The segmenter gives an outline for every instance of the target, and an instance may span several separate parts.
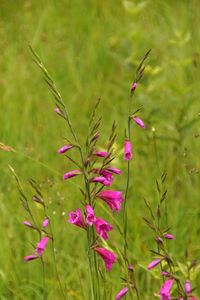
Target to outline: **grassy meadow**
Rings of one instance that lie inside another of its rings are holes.
[[[88,131],[88,118],[97,98],[101,97],[99,112],[102,118],[100,146],[104,148],[114,119],[117,124],[117,134],[115,166],[123,170],[122,175],[115,180],[113,188],[124,191],[126,179],[126,165],[123,159],[124,128],[127,117],[129,92],[135,70],[140,59],[147,50],[152,48],[146,67],[145,75],[136,91],[134,102],[135,109],[142,106],[141,117],[146,125],[145,131],[135,126],[132,137],[134,142],[133,151],[131,186],[128,202],[129,238],[129,255],[136,267],[136,272],[143,299],[156,299],[153,294],[158,292],[161,284],[157,269],[150,272],[144,270],[153,257],[149,249],[156,249],[152,233],[144,223],[143,217],[147,216],[147,210],[143,199],[145,198],[154,206],[158,200],[156,182],[165,170],[167,174],[166,185],[167,194],[168,222],[176,239],[169,243],[170,252],[180,263],[180,267],[184,272],[184,262],[196,260],[200,265],[200,159],[199,155],[200,137],[200,108],[199,104],[200,86],[200,2],[196,0],[165,1],[157,0],[141,1],[101,0],[59,0],[40,1],[22,0],[10,1],[0,0],[0,85],[1,101],[0,118],[1,122],[0,131],[0,162],[1,175],[0,186],[0,300],[13,300],[42,299],[42,287],[41,266],[38,260],[24,264],[23,257],[31,252],[31,244],[37,241],[33,232],[21,224],[28,217],[21,205],[15,182],[8,168],[10,164],[19,176],[27,195],[31,201],[32,192],[28,180],[33,177],[39,183],[48,203],[54,232],[59,273],[69,300],[88,299],[89,288],[84,233],[65,221],[69,212],[80,205],[81,195],[77,187],[79,180],[75,178],[65,183],[62,179],[62,174],[72,169],[72,164],[63,157],[57,156],[57,149],[63,145],[64,139],[69,133],[64,124],[54,113],[54,103],[39,69],[34,63],[28,47],[29,42],[40,56],[53,77],[68,109],[73,124],[82,144]],[[50,249],[47,248],[44,255],[46,263],[46,281],[49,300],[59,300],[61,297],[52,262]],[[119,265],[116,264],[111,272],[106,276],[112,287],[108,292],[108,300],[112,299],[121,286]],[[200,274],[196,270],[192,283],[197,289],[195,294],[200,296]],[[114,229],[110,234],[109,243],[115,246],[120,243],[120,237]],[[41,219],[40,208],[33,204],[37,219]],[[12,147],[15,151],[6,151],[2,144]],[[116,218],[120,223],[122,217],[119,213]]]

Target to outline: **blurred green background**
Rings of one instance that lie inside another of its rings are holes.
[[[42,299],[42,287],[41,268],[39,260],[24,264],[23,256],[32,252],[31,242],[37,243],[36,235],[21,224],[27,217],[21,205],[15,183],[8,169],[8,164],[12,165],[22,182],[28,196],[31,200],[31,191],[27,180],[32,177],[39,182],[47,200],[56,238],[56,247],[59,271],[69,299],[88,299],[88,288],[87,265],[84,257],[85,253],[84,234],[66,222],[66,214],[80,205],[81,197],[75,185],[78,181],[74,179],[68,182],[62,182],[62,174],[73,167],[62,157],[58,157],[56,151],[64,142],[63,136],[69,136],[64,124],[55,114],[52,97],[44,83],[40,72],[32,60],[28,46],[29,42],[40,56],[55,80],[66,104],[75,128],[83,144],[88,128],[88,116],[98,97],[102,99],[99,112],[103,119],[100,147],[105,145],[113,120],[117,122],[117,137],[115,166],[123,170],[123,175],[115,180],[114,188],[125,191],[126,165],[123,160],[123,151],[124,129],[127,116],[129,91],[136,67],[140,59],[148,49],[153,48],[147,63],[145,75],[137,90],[134,104],[136,109],[143,105],[141,116],[146,125],[145,132],[135,126],[132,135],[134,142],[134,157],[132,163],[133,168],[129,201],[129,255],[134,263],[138,262],[137,273],[143,295],[141,299],[152,299],[162,283],[155,272],[147,273],[143,266],[147,265],[151,259],[150,249],[155,249],[153,236],[142,220],[147,213],[143,200],[144,196],[154,207],[158,200],[155,181],[160,178],[162,172],[167,171],[166,185],[168,192],[167,198],[169,223],[176,240],[169,243],[170,251],[181,264],[196,259],[198,264],[200,257],[200,218],[199,175],[200,163],[199,152],[200,134],[199,123],[200,55],[199,51],[200,39],[200,4],[199,0],[164,1],[74,0],[8,1],[0,0],[0,7],[0,75],[1,111],[0,142],[14,148],[16,152],[0,151],[1,180],[0,185],[0,299]],[[44,254],[47,264],[47,285],[49,292],[49,299],[61,299],[49,250]],[[112,299],[121,286],[120,279],[120,268],[117,264],[107,276],[112,285]],[[110,235],[109,243],[115,249],[120,241],[119,234],[114,230]],[[199,284],[200,279],[197,266],[192,282],[200,296]],[[42,218],[40,208],[33,206],[38,219]],[[122,216],[115,217],[120,222]]]

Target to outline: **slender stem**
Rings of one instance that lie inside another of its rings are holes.
[[[45,267],[43,258],[41,256],[40,260],[42,265],[42,274],[43,288],[43,300],[46,300],[47,299],[46,295],[47,297],[46,292],[46,288],[45,273]]]

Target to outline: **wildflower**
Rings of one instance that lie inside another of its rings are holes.
[[[82,173],[80,170],[74,170],[72,171],[71,171],[67,173],[66,172],[63,176],[63,179],[67,180],[68,179],[78,175]]]
[[[91,227],[96,220],[96,217],[95,217],[93,208],[89,205],[86,205],[86,219],[87,225],[88,223]]]
[[[158,259],[154,260],[149,264],[147,268],[149,269],[147,270],[150,270],[157,266],[161,261],[161,259]]]
[[[121,170],[118,169],[114,167],[109,166],[111,167],[107,167],[105,170],[112,173],[117,174],[121,174]]]
[[[120,291],[116,296],[116,300],[120,300],[123,296],[125,296],[128,291],[128,288],[126,287],[121,290]]]
[[[110,271],[112,267],[112,266],[116,261],[116,255],[112,252],[104,248],[95,248],[94,250],[101,256],[105,263],[106,269],[106,271]]]
[[[190,281],[188,280],[186,280],[185,285],[185,290],[187,294],[190,294],[191,290],[191,288]]]
[[[145,125],[143,121],[139,118],[135,116],[134,118],[133,116],[133,119],[135,122],[137,124],[142,128],[144,129],[145,127]]]
[[[106,202],[112,211],[113,211],[117,210],[115,211],[119,212],[121,208],[121,203],[122,203],[124,199],[122,197],[122,192],[118,191],[110,190],[105,190],[101,192],[98,195],[99,198]]]
[[[113,175],[108,171],[106,170],[108,169],[103,169],[95,168],[97,169],[92,169],[92,173],[98,174],[103,176],[105,179],[111,183],[113,180]]]
[[[28,262],[29,261],[39,258],[40,257],[34,254],[29,255],[24,257],[24,261]]]
[[[131,160],[132,156],[132,146],[130,141],[128,140],[126,140],[124,144],[124,160],[128,160],[127,161]]]
[[[104,240],[108,239],[108,235],[107,232],[113,229],[113,227],[109,225],[109,223],[104,220],[100,218],[96,218],[96,222],[95,220],[94,224],[96,228],[97,233],[104,239],[106,239]]]
[[[43,228],[47,227],[49,223],[49,219],[47,218],[45,218],[42,225]]]
[[[49,239],[48,237],[43,237],[39,243],[37,244],[36,251],[39,256],[41,256],[44,251],[46,247],[46,245]]]
[[[61,108],[55,107],[54,112],[57,113],[57,114],[62,116],[63,115],[61,110],[59,109]]]
[[[171,234],[167,234],[169,233],[165,234],[164,233],[164,238],[171,240],[176,238]]]
[[[30,228],[34,228],[34,226],[28,221],[24,221],[23,224],[28,227]]]
[[[137,83],[135,82],[134,81],[131,87],[131,93],[132,93],[136,90],[137,86]]]
[[[128,270],[132,272],[134,271],[134,267],[130,264],[128,266]]]
[[[160,300],[171,300],[170,292],[173,284],[174,282],[174,280],[172,279],[167,279],[162,286],[159,295],[160,293],[161,298],[160,296]]]
[[[95,151],[93,154],[96,156],[101,157],[105,157],[109,155],[109,153],[105,151]]]
[[[84,220],[80,209],[78,208],[77,207],[76,212],[70,212],[69,214],[69,218],[68,222],[77,226],[85,229],[87,225],[86,225]]]
[[[36,249],[35,250],[36,253],[34,253],[30,255],[24,257],[24,259],[26,262],[39,258],[43,253],[46,247],[46,245],[49,239],[48,237],[43,237],[37,245]]]
[[[58,151],[58,154],[62,154],[66,152],[72,148],[74,146],[70,144],[68,144],[63,146],[59,149],[58,149],[57,153]]]
[[[100,183],[106,186],[110,186],[111,182],[109,181],[104,177],[95,177],[91,179],[90,182]]]

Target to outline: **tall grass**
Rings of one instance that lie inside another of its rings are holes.
[[[198,103],[200,74],[199,69],[199,12],[200,6],[198,1],[79,1],[62,1],[18,1],[12,2],[2,1],[0,5],[0,24],[1,70],[0,89],[1,93],[0,128],[0,142],[13,147],[17,152],[0,152],[1,181],[0,204],[1,208],[0,229],[1,242],[0,255],[1,259],[0,274],[0,299],[40,299],[42,295],[39,265],[24,265],[22,259],[29,245],[24,246],[23,240],[32,241],[32,235],[25,232],[21,224],[25,217],[19,201],[17,192],[6,165],[12,164],[24,183],[29,178],[39,178],[43,190],[51,208],[53,227],[59,237],[56,241],[56,249],[59,249],[59,270],[68,290],[69,299],[85,299],[87,280],[84,261],[77,263],[76,258],[84,245],[72,228],[66,224],[64,212],[71,210],[71,203],[78,203],[78,193],[74,192],[73,200],[70,196],[75,189],[72,183],[65,187],[61,180],[63,163],[55,157],[55,149],[59,148],[61,139],[67,134],[54,116],[51,97],[41,80],[40,76],[32,61],[28,46],[28,42],[45,58],[45,62],[53,75],[68,107],[76,128],[82,137],[86,132],[86,126],[90,108],[101,95],[103,105],[99,109],[105,121],[103,127],[105,134],[102,138],[102,145],[110,129],[113,118],[118,122],[118,141],[116,145],[119,154],[117,160],[126,173],[122,160],[123,131],[127,107],[127,95],[134,68],[138,63],[137,59],[149,48],[153,48],[145,78],[140,86],[140,91],[136,95],[138,104],[143,106],[143,114],[147,129],[143,135],[136,129],[133,137],[135,157],[132,164],[134,184],[130,183],[130,193],[134,199],[129,204],[129,222],[131,226],[129,240],[133,261],[142,264],[145,255],[147,263],[150,258],[148,248],[153,247],[152,238],[144,224],[140,221],[145,213],[144,197],[153,204],[157,201],[156,180],[167,170],[166,184],[168,191],[167,201],[169,212],[168,219],[178,240],[169,248],[183,263],[186,257],[200,259],[200,247],[198,240],[200,230],[199,219],[200,210],[199,189],[199,107]],[[157,281],[141,267],[139,272],[140,286],[151,294],[158,290]],[[54,283],[54,275],[49,261],[47,276],[47,285],[51,291],[48,299],[60,299],[58,290]],[[117,289],[119,282],[114,276],[109,277],[113,282],[113,291]],[[23,187],[29,192],[28,183]],[[71,166],[66,161],[66,170]],[[196,287],[200,280],[197,274]],[[117,239],[113,233],[113,239]]]

